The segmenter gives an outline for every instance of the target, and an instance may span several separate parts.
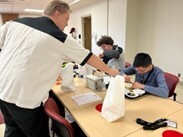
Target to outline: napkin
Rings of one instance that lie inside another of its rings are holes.
[[[73,65],[75,64],[71,63],[67,63],[65,66],[65,67],[62,68],[60,74],[62,78],[61,90],[68,92],[76,91],[74,90],[76,89],[75,86],[73,75]]]

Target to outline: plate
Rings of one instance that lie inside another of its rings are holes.
[[[125,95],[130,98],[135,98],[139,96],[139,94],[135,91],[129,91],[129,90],[125,88]]]
[[[141,89],[133,89],[133,92],[139,93],[137,94],[140,96],[146,93],[145,92],[145,91]]]

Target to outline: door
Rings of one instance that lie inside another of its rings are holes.
[[[19,15],[17,14],[6,13],[2,13],[2,17],[3,23],[4,24],[8,21],[12,20],[17,19]]]
[[[84,17],[83,20],[83,27],[84,31],[83,29],[84,35],[83,40],[83,44],[85,48],[91,51],[91,43],[92,45],[91,36],[91,16],[87,16],[89,17]]]

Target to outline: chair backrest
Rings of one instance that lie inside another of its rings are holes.
[[[4,124],[4,117],[0,109],[0,124]]]
[[[179,81],[179,78],[176,76],[167,72],[164,72],[165,80],[167,84],[169,91],[169,97],[173,96],[175,92],[174,92],[177,85]]]
[[[47,114],[52,120],[52,126],[54,127],[52,127],[54,131],[57,135],[59,137],[74,137],[74,131],[70,123],[64,118],[60,115],[58,107],[55,101],[53,101],[55,100],[51,98],[47,98],[49,99],[45,102],[44,109]]]

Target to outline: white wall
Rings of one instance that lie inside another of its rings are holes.
[[[78,10],[72,11],[70,18],[68,27],[66,27],[65,32],[68,33],[69,33],[70,28],[75,27],[77,32],[77,36],[78,34],[82,34],[82,18],[84,17],[91,16],[92,32],[92,51],[97,54],[100,52],[100,48],[96,45],[95,35],[97,40],[101,35],[108,33],[107,32],[107,1],[105,0],[101,0],[97,2]],[[82,35],[81,38],[83,38]]]
[[[92,27],[91,25],[92,31],[92,51],[94,51],[96,53],[100,50],[98,46],[96,46],[95,36],[96,36],[96,40],[101,34],[106,34],[106,30],[107,26],[106,22],[107,18],[107,7],[106,0],[102,0],[100,1],[92,4],[88,6],[78,10],[72,12],[71,15],[69,23],[69,25],[66,29],[65,31],[68,33],[68,29],[69,31],[71,27],[75,27],[77,32],[77,34],[82,34],[82,18],[84,17],[91,16],[91,21]],[[83,38],[82,35],[81,38]]]
[[[181,60],[183,57],[183,4],[183,0],[128,0],[127,9],[127,16],[126,39],[126,53],[125,55],[126,59],[132,61],[136,53],[141,52],[145,52],[149,53],[152,57],[153,63],[161,68],[165,71],[167,71],[177,75],[179,73],[183,73],[183,64]]]
[[[127,7],[126,28],[126,41],[125,46],[126,44],[125,49],[125,60],[130,63],[132,64],[133,62],[134,57],[136,54],[138,50],[138,40],[139,26],[138,28],[139,24],[139,1],[137,0],[128,0],[127,3],[128,6]]]
[[[115,43],[124,48],[125,46],[125,34],[126,16],[126,0],[101,0],[94,3],[81,9],[73,11],[70,18],[69,25],[64,31],[68,33],[71,27],[75,27],[77,31],[77,35],[78,34],[82,33],[81,18],[90,15],[92,20],[92,50],[95,54],[99,54],[102,50],[96,45],[96,41],[102,36],[100,35],[109,35],[113,38]]]
[[[109,0],[109,9],[108,14],[109,12],[108,21],[108,35],[110,35],[114,40],[114,44],[117,44],[125,49],[125,40],[126,32],[125,34],[126,26],[126,16],[127,4],[127,0]]]
[[[138,51],[142,51],[150,53],[153,59],[155,65],[157,65],[164,69],[166,71],[176,74],[180,72],[183,73],[183,64],[181,59],[183,58],[183,0],[140,0],[141,2],[140,9],[139,41],[139,47]]]

